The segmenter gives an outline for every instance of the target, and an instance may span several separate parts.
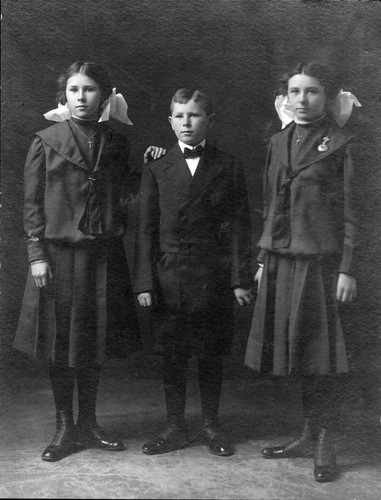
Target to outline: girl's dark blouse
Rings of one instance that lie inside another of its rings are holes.
[[[102,200],[102,237],[122,236],[125,232],[127,214],[121,209],[121,198],[127,190],[128,162],[129,147],[127,139],[124,135],[117,133],[110,127],[103,123],[99,124],[99,146],[94,147],[94,157],[86,160],[86,154],[82,154],[84,146],[73,130],[74,126],[67,121],[53,125],[35,134],[30,146],[26,160],[24,172],[24,188],[25,192],[24,213],[24,229],[28,237],[28,250],[29,260],[46,259],[45,240],[70,244],[95,239],[92,235],[86,234],[78,228],[85,211],[92,182],[96,182],[98,191]]]
[[[351,151],[354,135],[325,119],[310,126],[299,128],[299,134],[303,134],[300,143],[296,145],[297,134],[296,124],[292,123],[272,138],[269,146],[264,177],[264,227],[259,243],[261,250],[257,260],[262,261],[264,257],[264,252],[269,251],[299,257],[326,255],[337,255],[340,261],[339,272],[350,274],[356,274],[357,225],[353,209],[354,169]],[[287,219],[290,231],[290,241],[282,247],[276,244],[273,235],[273,228],[279,205],[279,195],[288,178],[292,178],[289,188],[289,209]],[[319,151],[319,147],[323,142],[323,137],[328,137],[327,151]]]

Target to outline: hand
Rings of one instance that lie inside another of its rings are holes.
[[[239,305],[243,306],[251,303],[253,298],[252,295],[252,289],[250,288],[251,289],[236,288],[234,291],[235,296]]]
[[[158,159],[166,154],[166,149],[155,146],[149,146],[145,152],[144,155],[144,164],[148,164],[149,161],[153,159],[154,160]]]
[[[357,286],[355,278],[351,276],[344,273],[339,273],[338,277],[337,286],[336,297],[338,301],[343,302],[349,302],[356,298],[357,294]]]
[[[149,292],[146,292],[138,294],[137,299],[141,307],[148,307],[152,305],[152,294]]]
[[[40,262],[32,263],[30,264],[31,268],[31,273],[34,280],[35,284],[38,288],[42,288],[50,283],[53,277],[52,271],[48,262],[44,262],[38,261]]]
[[[263,267],[259,267],[255,275],[254,280],[256,283],[257,281],[258,291],[259,289],[261,280],[263,272]]]

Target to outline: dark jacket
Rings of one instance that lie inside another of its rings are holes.
[[[90,174],[85,161],[80,153],[74,137],[67,121],[53,125],[37,133],[32,142],[26,159],[24,175],[25,194],[24,215],[24,228],[29,239],[28,248],[29,261],[46,258],[44,250],[44,240],[74,243],[94,239],[77,228],[84,213],[91,186],[99,191],[102,202],[102,215],[103,236],[123,236],[126,226],[126,215],[122,213],[120,200],[128,173],[128,141],[123,135],[116,133],[106,125],[100,125],[101,133],[99,152],[94,171]]]
[[[339,272],[356,274],[356,265],[355,253],[357,237],[356,221],[353,209],[354,173],[350,141],[354,138],[353,134],[325,120],[321,127],[315,128],[306,141],[300,145],[294,165],[290,165],[289,150],[288,146],[296,125],[292,124],[271,138],[264,177],[264,227],[259,243],[260,249],[296,256],[327,255],[338,255],[340,260]],[[290,227],[290,242],[282,248],[275,248],[272,231],[278,197],[282,186],[291,171],[293,179],[290,185],[290,207],[288,219]],[[328,150],[322,152],[317,149],[325,136],[329,137]],[[263,259],[263,250],[258,259]]]
[[[167,336],[187,338],[184,332],[185,325],[196,330],[212,352],[225,351],[231,337],[233,291],[234,287],[250,288],[252,282],[250,267],[250,224],[244,173],[239,161],[234,157],[213,147],[207,143],[193,179],[178,144],[162,158],[144,167],[139,196],[139,207],[135,262],[134,293],[151,291],[156,295],[162,308],[162,320],[172,324],[165,328]]]

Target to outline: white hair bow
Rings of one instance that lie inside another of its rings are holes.
[[[329,107],[330,111],[338,126],[343,127],[350,117],[352,112],[353,106],[361,107],[361,105],[357,98],[351,92],[340,90],[333,102]],[[294,112],[288,107],[288,97],[283,95],[278,95],[275,100],[275,107],[282,124],[282,129],[289,123],[294,120],[295,116]]]
[[[127,113],[128,107],[127,103],[121,93],[116,94],[116,88],[113,88],[112,92],[108,99],[104,102],[103,107],[103,111],[99,121],[100,122],[109,120],[110,117],[118,121],[129,125],[133,125],[129,118]]]
[[[108,99],[103,103],[101,116],[98,121],[101,122],[109,120],[110,117],[124,124],[133,125],[129,118],[127,113],[128,107],[127,103],[121,93],[116,94],[116,88],[114,88]],[[60,122],[71,119],[71,114],[67,104],[63,105],[59,103],[58,107],[48,112],[43,115],[46,119],[51,121]]]

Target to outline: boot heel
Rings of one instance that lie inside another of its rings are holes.
[[[335,447],[332,441],[330,440],[326,429],[322,429],[319,434],[314,457],[314,477],[317,482],[327,482],[334,481],[337,476],[336,456]]]

